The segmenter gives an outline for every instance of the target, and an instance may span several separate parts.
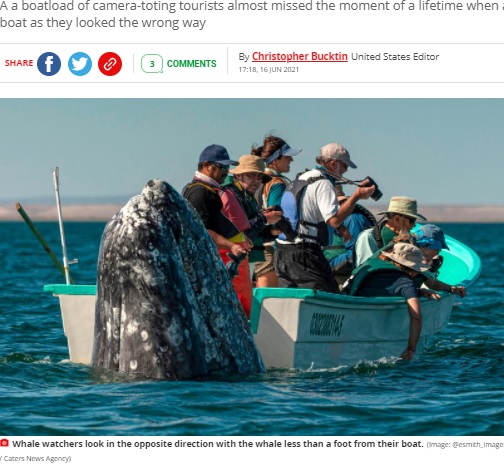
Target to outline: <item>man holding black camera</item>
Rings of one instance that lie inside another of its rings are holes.
[[[284,236],[278,236],[275,257],[275,266],[279,279],[279,286],[294,288],[307,288],[335,293],[340,291],[332,276],[330,266],[323,253],[323,248],[329,245],[329,225],[338,231],[345,241],[351,239],[348,230],[341,225],[350,214],[358,201],[372,196],[377,186],[365,179],[341,207],[338,202],[335,187],[340,178],[348,169],[358,167],[351,161],[349,153],[343,146],[337,143],[331,143],[322,147],[316,159],[317,167],[302,174],[288,186],[282,198],[281,206],[285,216],[290,220],[292,227],[297,233],[297,238],[291,242]]]

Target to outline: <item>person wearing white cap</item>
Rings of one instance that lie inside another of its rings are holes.
[[[266,165],[265,171],[272,179],[263,185],[256,193],[256,198],[259,205],[265,213],[274,206],[280,206],[282,196],[290,180],[282,174],[289,172],[293,157],[298,155],[302,150],[291,147],[283,139],[273,135],[269,135],[264,138],[262,147],[252,147],[251,154],[261,157]],[[254,271],[256,278],[256,287],[278,287],[278,279],[274,265],[274,250],[275,240],[264,243],[264,253],[265,257],[264,261],[255,263]]]
[[[403,360],[413,360],[422,327],[422,320],[420,296],[439,299],[439,295],[427,289],[419,290],[414,279],[428,270],[430,265],[425,264],[421,250],[410,243],[396,243],[390,251],[375,254],[358,268],[354,273],[347,286],[349,295],[370,297],[389,296],[398,296],[406,299],[410,322],[408,341],[406,350],[400,355]]]
[[[388,210],[377,213],[380,215],[385,215],[385,218],[379,221],[377,225],[362,232],[356,240],[354,254],[354,264],[356,268],[361,265],[377,251],[390,243],[395,236],[402,234],[407,234],[415,225],[417,220],[427,220],[424,216],[418,213],[417,208],[417,201],[412,198],[404,196],[395,196],[390,199]]]
[[[289,185],[282,197],[281,206],[285,217],[289,219],[293,229],[297,232],[297,238],[293,241],[288,241],[286,236],[280,235],[277,240],[275,255],[275,268],[279,278],[279,286],[294,288],[307,288],[335,293],[339,293],[339,288],[332,276],[331,268],[321,249],[330,243],[328,225],[338,231],[345,241],[351,239],[347,229],[342,226],[343,222],[352,212],[358,200],[369,198],[377,188],[373,185],[367,186],[368,180],[362,182],[344,204],[340,207],[336,194],[335,187],[339,176],[346,172],[349,167],[353,168],[357,167],[350,158],[349,152],[339,143],[330,143],[321,148],[320,153],[316,158],[317,165],[315,169],[305,172]]]

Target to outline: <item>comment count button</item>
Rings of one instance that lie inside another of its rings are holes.
[[[163,59],[161,55],[155,54],[147,54],[142,57],[141,62],[141,67],[143,72],[148,73],[163,73]]]

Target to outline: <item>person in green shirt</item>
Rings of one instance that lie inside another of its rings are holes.
[[[377,213],[385,216],[376,226],[363,231],[356,240],[354,254],[354,267],[358,267],[373,255],[377,251],[392,242],[393,238],[399,235],[408,234],[415,225],[418,220],[426,221],[427,219],[417,211],[417,201],[413,198],[402,196],[395,196],[390,199],[388,210]]]

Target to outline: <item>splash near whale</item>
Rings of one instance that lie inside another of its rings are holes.
[[[93,366],[143,375],[150,378],[177,380],[205,376],[215,372],[249,374],[265,371],[261,357],[255,345],[250,327],[216,247],[193,208],[168,183],[158,180],[148,182],[141,194],[134,197],[109,221],[102,236],[98,261],[94,344],[92,362]]]

